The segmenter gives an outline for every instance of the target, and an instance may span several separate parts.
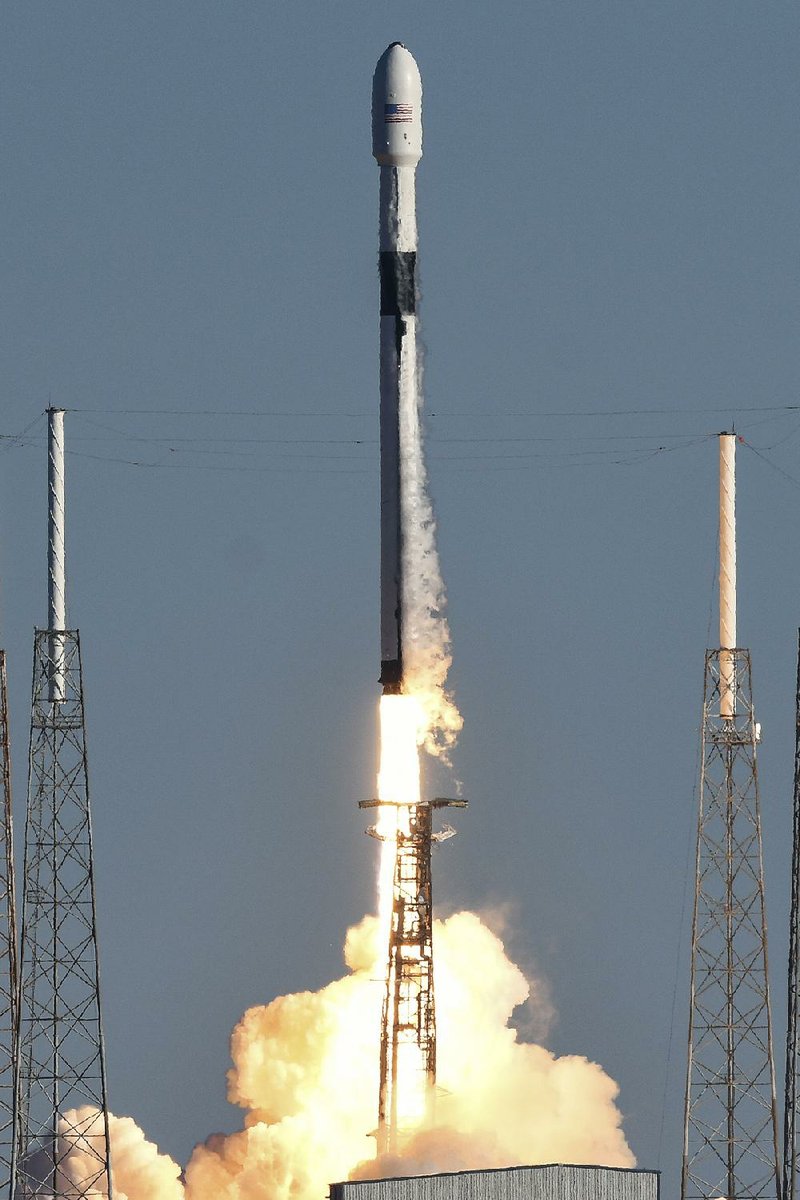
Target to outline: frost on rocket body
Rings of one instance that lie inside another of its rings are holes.
[[[367,917],[348,932],[344,954],[349,972],[320,990],[281,997],[246,1012],[231,1036],[233,1065],[228,1078],[229,1098],[245,1110],[243,1130],[228,1136],[216,1134],[195,1149],[181,1185],[176,1164],[156,1151],[129,1119],[112,1119],[111,1138],[117,1196],[137,1200],[319,1200],[335,1180],[495,1167],[557,1161],[631,1167],[635,1161],[622,1132],[616,1084],[598,1065],[581,1056],[557,1057],[541,1045],[523,1041],[508,1022],[515,1008],[530,1001],[532,984],[509,958],[500,939],[475,914],[463,912],[436,923],[439,1102],[434,1123],[417,1131],[398,1156],[376,1159],[374,1138],[378,1083],[376,1054],[383,987],[378,966],[382,958],[377,918]]]

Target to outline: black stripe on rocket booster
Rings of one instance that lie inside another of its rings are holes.
[[[381,316],[395,316],[416,315],[416,286],[415,281],[416,251],[381,251],[379,256],[380,272],[381,303],[380,312]]]
[[[400,352],[402,338],[406,331],[404,317],[416,315],[416,284],[415,279],[416,251],[382,251],[379,256],[381,301],[380,310],[381,317],[390,316],[395,318],[395,339],[398,356]]]

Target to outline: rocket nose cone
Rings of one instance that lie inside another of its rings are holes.
[[[402,43],[394,42],[384,52],[377,64],[373,79],[372,108],[373,154],[381,165],[415,165],[422,156],[422,135],[421,112],[422,87],[419,70],[413,57]]]

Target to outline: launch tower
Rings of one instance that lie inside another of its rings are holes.
[[[750,652],[736,646],[735,435],[724,433],[720,435],[720,647],[706,652],[695,894],[692,933],[690,1014],[681,1200],[759,1200],[778,1196],[780,1179],[768,973],[760,813],[756,752],[759,735],[752,702]]]
[[[403,810],[397,814],[386,983],[381,1015],[378,1152],[397,1152],[401,1130],[400,1089],[404,1082],[421,1107],[411,1115],[414,1120],[429,1115],[435,1094],[436,1070],[436,1027],[433,955],[433,910],[431,860],[432,845],[453,836],[454,831],[448,825],[438,832],[432,831],[433,810],[449,807],[467,807],[467,801],[437,798],[410,806],[392,806]],[[385,801],[375,800],[360,803],[361,808],[385,807]],[[416,1074],[417,1079],[403,1080],[403,1072]]]
[[[96,916],[79,632],[66,628],[64,520],[64,411],[50,408],[48,437],[49,627],[35,632],[21,944],[17,1103],[14,1172],[15,1200],[36,1197],[76,1200],[112,1197],[106,1079],[99,990]]]

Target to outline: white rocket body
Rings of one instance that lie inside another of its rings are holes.
[[[384,693],[403,692],[403,576],[404,572],[403,499],[404,430],[412,429],[417,422],[416,279],[417,234],[415,196],[415,171],[422,154],[421,79],[415,60],[401,43],[392,43],[380,58],[373,79],[372,112],[373,153],[380,166],[379,238],[380,290],[380,445],[381,467],[381,677]]]

